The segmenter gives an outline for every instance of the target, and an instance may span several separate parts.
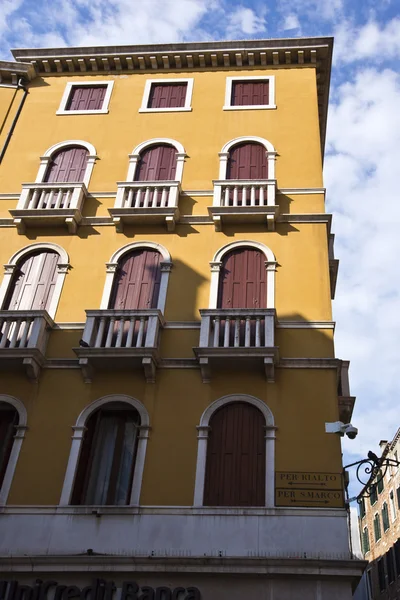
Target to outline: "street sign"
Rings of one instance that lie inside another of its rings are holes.
[[[276,506],[286,506],[340,508],[344,507],[344,502],[343,481],[341,473],[301,472],[276,472],[275,481],[275,500]]]

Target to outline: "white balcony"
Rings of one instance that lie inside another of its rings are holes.
[[[79,358],[79,362],[85,382],[91,382],[96,369],[120,369],[131,370],[143,368],[147,383],[154,383],[155,379],[156,368],[159,362],[159,341],[160,329],[164,324],[164,320],[160,311],[156,309],[148,310],[86,310],[87,317],[82,339],[82,345],[74,350]]]
[[[45,355],[50,329],[55,325],[45,310],[32,310],[30,311],[0,311],[0,370],[4,371],[25,370],[29,379],[36,381],[39,376],[41,368],[45,361]]]
[[[276,180],[218,180],[213,181],[214,187],[213,206],[208,209],[217,231],[221,230],[224,223],[265,223],[269,230],[274,230],[276,217],[278,212],[278,207],[275,203],[276,189]]]
[[[24,234],[27,227],[47,227],[62,226],[67,227],[70,233],[75,233],[82,218],[82,209],[87,193],[85,183],[30,183],[22,185],[22,191],[16,209],[10,211],[19,234]]]
[[[179,216],[178,204],[180,189],[180,182],[176,181],[148,181],[144,182],[117,182],[118,189],[114,208],[109,210],[118,231],[122,232],[125,224],[166,224],[168,231],[173,231]]]
[[[194,351],[199,360],[203,382],[208,383],[211,377],[211,370],[237,368],[243,367],[247,369],[253,366],[263,366],[268,381],[274,381],[274,366],[278,360],[278,350],[274,344],[275,309],[206,309],[200,310],[201,318],[200,343]]]

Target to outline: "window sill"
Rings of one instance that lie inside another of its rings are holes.
[[[223,110],[264,110],[275,109],[278,107],[275,105],[256,105],[236,106],[229,106],[225,105],[224,107],[223,105]]]
[[[102,109],[100,110],[81,110],[83,111],[60,110],[56,111],[56,115],[79,115],[100,114],[106,114],[109,112],[108,109]]]
[[[169,107],[167,108],[140,108],[138,112],[141,113],[146,113],[165,112],[188,112],[192,111],[192,107]]]

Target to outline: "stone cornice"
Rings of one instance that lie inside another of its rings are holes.
[[[0,61],[0,85],[8,85],[17,86],[18,80],[22,78],[30,81],[36,77],[36,72],[34,66],[29,62]]]
[[[105,73],[109,74],[125,72],[186,72],[208,69],[253,69],[300,68],[306,66],[316,67],[321,144],[324,149],[333,43],[333,38],[329,37],[231,41],[131,46],[110,46],[32,49],[15,49],[11,51],[17,62],[32,63],[37,73],[47,76],[64,72],[73,74],[88,73],[96,74]]]

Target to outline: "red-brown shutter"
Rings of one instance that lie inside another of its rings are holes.
[[[122,257],[117,274],[114,281],[113,290],[111,295],[110,308],[119,309],[129,309],[133,310],[157,308],[161,276],[160,266],[161,256],[157,251],[142,249],[127,254]]]
[[[211,506],[265,506],[265,423],[262,413],[254,406],[239,402],[229,404],[221,408],[215,413],[210,421],[210,430],[208,442],[205,479],[204,505]]]
[[[13,408],[4,408],[0,407],[0,488],[1,488],[11,452],[13,444],[15,432],[15,428],[18,424],[19,418],[18,412]]]
[[[88,153],[86,148],[70,146],[72,147],[64,148],[53,155],[44,179],[45,182],[79,182],[83,181],[87,163]]]
[[[266,280],[265,257],[263,253],[257,250],[249,248],[241,248],[232,251],[224,255],[220,274],[218,300],[218,308],[266,308]]]
[[[181,84],[152,84],[149,97],[148,108],[164,108],[183,107],[185,106],[185,102],[187,90],[187,83]]]
[[[227,173],[227,179],[239,180],[243,179],[247,180],[252,179],[267,179],[267,165],[266,150],[261,144],[255,143],[244,143],[238,145],[231,149],[228,162]]]
[[[166,145],[160,145],[158,146],[153,146],[144,150],[141,156],[136,172],[135,181],[159,181],[174,180],[176,171],[176,150],[174,147]]]
[[[106,86],[73,86],[67,103],[66,110],[72,110],[70,111],[78,110],[82,111],[91,110],[100,110],[103,106],[104,99],[106,91]]]
[[[5,303],[5,308],[11,310],[37,310],[39,309],[48,310],[53,295],[57,277],[57,265],[59,261],[59,254],[49,251],[45,251],[32,254],[25,258],[17,265],[16,272],[12,281],[8,298]]]
[[[259,81],[253,80],[255,81],[244,82],[246,81],[233,82],[232,87],[231,106],[254,106],[269,105],[269,86],[268,81]]]

